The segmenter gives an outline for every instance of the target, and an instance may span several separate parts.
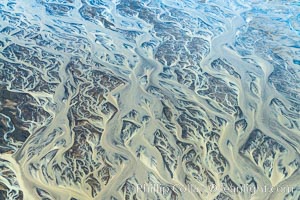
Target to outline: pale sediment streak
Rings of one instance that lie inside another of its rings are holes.
[[[0,2],[0,89],[0,199],[68,199],[72,200],[103,199],[288,199],[298,199],[300,194],[299,175],[300,92],[299,65],[299,35],[300,31],[299,12],[300,8],[297,2],[283,2],[203,1],[127,1],[28,0]]]

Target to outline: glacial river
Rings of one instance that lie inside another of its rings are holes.
[[[193,200],[300,200],[300,44],[300,4],[298,0],[250,1],[238,0],[77,0],[0,0],[0,200]]]

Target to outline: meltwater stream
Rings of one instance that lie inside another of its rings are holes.
[[[234,0],[65,0],[0,0],[0,200],[148,200],[199,200],[263,199],[278,200],[300,200],[300,173],[299,168],[300,130],[300,5],[298,0],[253,1]]]

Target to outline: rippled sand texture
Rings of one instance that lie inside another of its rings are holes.
[[[151,0],[138,1],[126,0],[113,1],[91,0],[2,0],[0,6],[0,165],[0,199],[51,200],[65,200],[178,199],[192,199],[215,200],[244,199],[296,200],[300,198],[300,174],[299,170],[300,128],[300,4],[295,1],[259,1]],[[237,187],[246,184],[255,188],[277,186],[294,188],[287,192],[242,192],[222,191],[210,192],[209,188],[212,184],[221,187]],[[160,184],[169,192],[149,191],[138,189],[140,184],[147,187]],[[182,192],[181,189],[191,185],[200,188],[199,192]]]

